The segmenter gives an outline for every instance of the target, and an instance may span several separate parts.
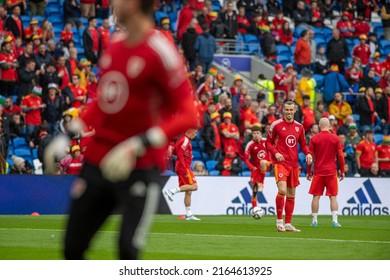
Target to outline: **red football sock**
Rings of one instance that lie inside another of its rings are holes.
[[[288,197],[286,198],[285,211],[286,215],[285,219],[285,223],[291,223],[295,204],[295,197]]]
[[[257,206],[257,195],[256,197],[252,197],[251,202],[252,202],[252,206],[253,208]]]
[[[277,219],[282,219],[283,217],[283,212],[285,201],[285,195],[283,194],[278,193],[276,197],[276,201],[277,215]]]

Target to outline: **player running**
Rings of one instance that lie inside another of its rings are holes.
[[[253,126],[251,130],[253,138],[246,146],[245,151],[245,156],[244,160],[248,167],[251,172],[250,181],[252,188],[252,208],[257,207],[257,193],[263,191],[265,174],[270,164],[270,160],[267,152],[266,145],[266,139],[262,139],[261,132],[261,128],[258,126]]]
[[[300,230],[295,228],[291,223],[295,204],[295,197],[296,187],[300,184],[299,179],[298,148],[298,142],[301,150],[306,156],[307,165],[312,163],[312,157],[306,144],[305,137],[305,133],[302,125],[294,120],[294,115],[297,109],[295,103],[291,101],[286,101],[283,106],[284,117],[272,123],[267,138],[267,150],[272,155],[271,159],[274,166],[275,177],[278,189],[278,193],[276,197],[277,220],[276,225],[278,231],[283,231],[300,232]],[[285,221],[283,221],[283,209],[285,213]]]
[[[83,259],[92,238],[110,214],[115,210],[122,214],[119,238],[119,258],[124,259],[137,259],[151,225],[152,217],[157,208],[160,192],[160,171],[164,166],[164,157],[168,141],[190,128],[196,125],[196,113],[194,108],[189,85],[181,58],[174,46],[158,31],[154,30],[154,24],[152,16],[154,0],[115,0],[114,5],[118,22],[124,26],[123,38],[111,43],[100,59],[101,76],[98,87],[98,98],[81,116],[79,122],[72,123],[72,131],[79,132],[85,127],[94,127],[96,132],[85,154],[85,165],[80,178],[74,183],[72,191],[72,203],[65,238],[65,259]],[[54,165],[53,158],[67,142],[62,138],[57,138],[47,149],[45,158],[51,169]]]
[[[338,204],[337,200],[338,188],[338,176],[340,181],[344,179],[344,157],[340,140],[338,137],[330,132],[330,123],[328,118],[320,118],[319,125],[321,132],[313,136],[310,141],[310,145],[309,149],[313,156],[314,166],[314,173],[311,172],[311,165],[308,165],[307,179],[312,182],[308,193],[313,195],[312,206],[311,204],[312,214],[312,227],[318,227],[318,222],[317,218],[319,207],[319,201],[326,187],[326,196],[329,196],[332,216],[332,226],[337,228],[342,226],[338,223]],[[340,173],[338,174],[336,160],[335,160],[337,156],[340,169]]]
[[[170,190],[164,191],[170,201],[173,201],[173,196],[180,192],[185,192],[184,203],[186,210],[186,220],[201,220],[192,213],[191,208],[191,199],[192,191],[196,191],[198,188],[196,180],[194,175],[190,167],[192,160],[192,149],[191,140],[196,137],[197,129],[188,129],[182,137],[178,139],[175,145],[174,151],[177,157],[175,165],[175,170],[178,175],[179,187]]]

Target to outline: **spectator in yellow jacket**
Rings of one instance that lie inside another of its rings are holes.
[[[338,126],[342,126],[346,117],[352,114],[352,109],[349,103],[343,100],[342,95],[339,91],[334,94],[334,99],[330,104],[328,109],[330,114],[335,116],[338,122]]]

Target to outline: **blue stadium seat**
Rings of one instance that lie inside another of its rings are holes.
[[[20,17],[23,22],[29,22],[31,18],[30,17],[29,15],[21,15]]]
[[[33,158],[31,152],[29,148],[17,148],[19,149],[14,149],[14,155],[20,157],[21,157],[26,160],[32,160]]]
[[[209,172],[209,175],[212,176],[218,176],[220,173],[221,172],[217,170],[213,170]]]
[[[360,120],[360,115],[358,114],[352,114],[352,116],[356,124],[359,124]]]
[[[160,11],[155,11],[155,18],[157,23],[160,24],[161,19],[163,18],[167,18],[169,17],[167,13]]]
[[[375,135],[374,133],[374,137],[373,141],[377,144],[375,145],[380,145],[382,143],[384,136],[383,134],[376,133]]]
[[[258,36],[251,34],[246,34],[245,33],[244,38],[245,43],[259,43],[259,39]]]
[[[206,168],[209,172],[210,171],[214,170],[216,165],[217,165],[217,161],[215,160],[210,160],[206,161]]]
[[[289,46],[283,45],[277,45],[276,47],[277,51],[277,55],[285,56],[287,57],[292,55],[291,51]]]
[[[281,64],[285,67],[288,63],[292,63],[292,59],[285,56],[277,56],[277,60],[276,58],[277,63]]]
[[[199,149],[200,147],[198,141],[194,140],[192,140],[191,143],[193,149]]]
[[[301,153],[298,154],[298,156],[299,162],[302,167],[302,170],[306,170],[307,166],[306,161],[306,156],[305,154],[301,152]]]
[[[255,43],[253,43],[248,45],[247,46],[247,52],[248,50],[249,54],[253,54],[254,55],[259,54],[260,49],[260,45]]]
[[[293,36],[297,38],[300,38],[301,36],[301,32],[304,30],[306,30],[306,28],[300,27],[299,26],[295,28],[293,32]]]
[[[193,160],[201,160],[202,158],[201,152],[200,151],[196,151],[196,150],[192,152],[193,158]]]
[[[12,144],[14,149],[24,148],[29,149],[29,146],[24,137],[17,137],[12,140]]]
[[[245,162],[242,162],[242,170],[245,171],[249,171],[249,168]]]
[[[251,172],[249,171],[243,171],[242,173],[241,171],[241,176],[249,177],[251,174]]]

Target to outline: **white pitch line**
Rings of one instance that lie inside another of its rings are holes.
[[[149,235],[176,236],[181,235],[179,236],[201,237],[205,237],[232,238],[236,238],[265,239],[288,240],[313,241],[337,242],[342,243],[342,242],[349,243],[360,243],[381,244],[390,244],[390,241],[368,240],[345,240],[335,239],[313,238],[302,238],[298,237],[294,238],[289,237],[257,236],[230,235],[204,234],[196,234],[174,233],[149,233]],[[26,231],[65,231],[62,229],[43,229],[21,228],[0,228],[0,232],[9,230],[9,231],[13,230]],[[98,231],[104,233],[118,233],[118,231]],[[283,234],[293,234],[295,233],[290,233],[280,233]]]

